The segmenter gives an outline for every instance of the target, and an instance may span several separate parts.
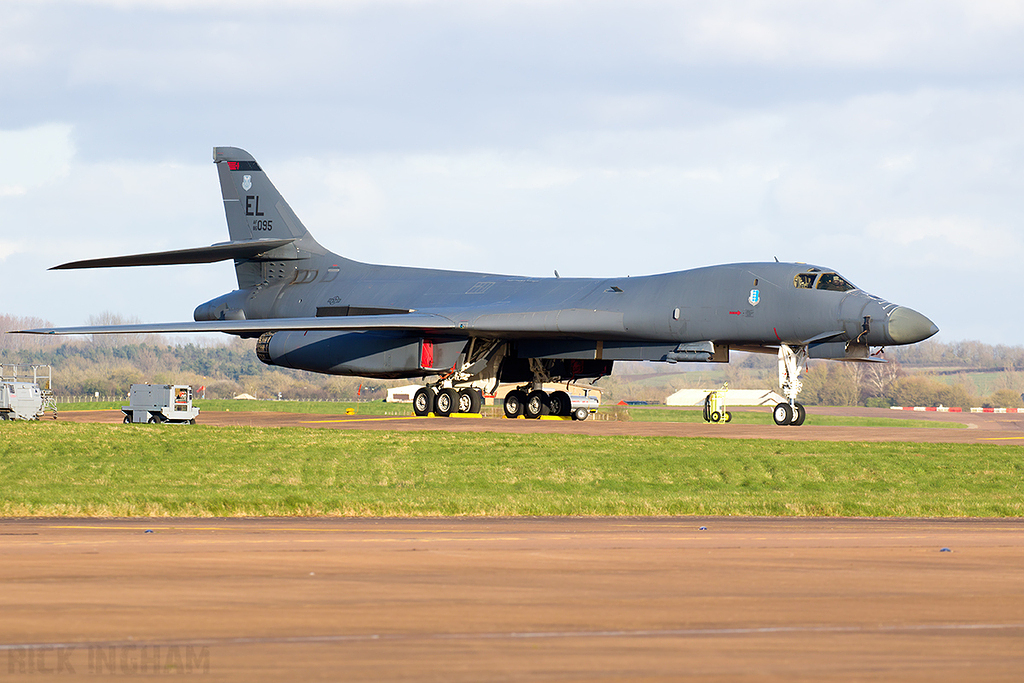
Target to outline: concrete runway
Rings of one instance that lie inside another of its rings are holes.
[[[547,519],[168,519],[138,520],[37,519],[0,521],[0,649],[4,649],[0,679],[29,681],[74,679],[150,680],[158,673],[221,681],[290,680],[401,681],[877,681],[1020,681],[1024,665],[1024,520],[879,520],[683,518]]]

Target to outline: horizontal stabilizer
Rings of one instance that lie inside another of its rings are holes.
[[[211,246],[113,257],[76,261],[54,266],[50,270],[162,265],[211,263],[231,259],[251,259],[261,254],[294,242],[296,238],[237,241],[217,244]]]

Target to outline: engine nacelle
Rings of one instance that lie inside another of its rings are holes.
[[[256,354],[261,361],[267,364],[328,374],[361,376],[385,379],[419,377],[447,372],[454,368],[467,343],[465,339],[432,339],[391,332],[280,331],[263,333],[257,341]]]

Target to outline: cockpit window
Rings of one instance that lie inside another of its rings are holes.
[[[856,289],[853,285],[837,274],[825,272],[819,277],[816,289],[828,291],[844,292]]]
[[[812,289],[817,275],[813,273],[798,273],[794,279],[794,286],[797,288]]]

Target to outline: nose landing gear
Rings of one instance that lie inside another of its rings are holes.
[[[797,401],[792,404],[788,403],[780,403],[776,405],[773,411],[773,419],[777,425],[782,426],[790,425],[793,426],[799,426],[803,424],[806,416],[806,412],[804,406]]]
[[[806,366],[808,355],[806,346],[792,347],[786,344],[781,344],[778,352],[779,364],[779,384],[788,401],[779,403],[775,407],[773,411],[773,421],[780,426],[799,426],[803,424],[806,416],[806,412],[803,405],[796,401],[799,392],[803,385],[798,376]]]

